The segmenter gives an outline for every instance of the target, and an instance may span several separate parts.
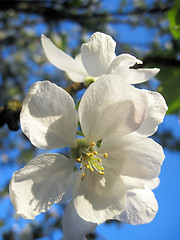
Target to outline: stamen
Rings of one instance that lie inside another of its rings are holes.
[[[108,156],[109,155],[105,152],[106,153],[98,153],[98,148],[95,147],[96,143],[94,142],[92,142],[90,146],[82,145],[82,146],[79,151],[79,155],[80,155],[77,159],[77,161],[81,164],[79,168],[82,172],[81,180],[83,180],[85,176],[85,174],[88,169],[92,172],[95,170],[101,175],[104,175],[104,167],[102,166],[102,162],[101,158],[103,157],[107,158]]]
[[[92,162],[88,161],[89,164],[89,168],[92,173],[93,171],[93,167],[92,169],[91,163]]]

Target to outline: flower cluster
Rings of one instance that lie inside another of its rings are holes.
[[[46,37],[42,35],[42,44],[46,54],[51,63],[65,72],[73,81],[82,82],[93,78],[93,82],[86,90],[79,104],[78,111],[70,94],[60,87],[48,81],[38,82],[32,85],[24,100],[20,117],[21,129],[35,147],[46,149],[52,149],[70,147],[70,158],[60,154],[49,153],[41,155],[30,161],[25,167],[14,173],[10,185],[10,196],[17,213],[27,219],[33,219],[39,214],[46,211],[55,203],[68,202],[63,218],[63,230],[67,240],[84,240],[86,234],[95,230],[96,226],[110,219],[115,219],[132,224],[141,224],[151,222],[159,208],[154,195],[151,190],[159,185],[158,177],[164,157],[164,153],[161,146],[149,137],[155,133],[159,124],[163,121],[167,108],[164,98],[159,93],[136,88],[132,84],[144,82],[158,74],[159,69],[131,69],[131,65],[143,63],[129,54],[115,55],[115,42],[110,36],[98,32],[93,34],[87,43],[82,45],[80,54],[74,59],[60,50]],[[80,124],[83,137],[77,139],[77,130]]]

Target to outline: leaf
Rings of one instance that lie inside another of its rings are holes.
[[[161,67],[161,70],[158,75],[157,78],[160,80],[161,84],[158,89],[158,90],[164,97],[167,103],[168,107],[168,114],[177,113],[180,109],[180,69],[176,67]]]
[[[168,16],[167,16],[169,21],[171,34],[172,34],[175,39],[180,39],[180,0],[177,0],[173,6],[168,12]]]

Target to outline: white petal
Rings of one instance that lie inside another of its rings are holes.
[[[71,202],[66,208],[64,214],[62,222],[63,226],[63,230],[66,240],[83,240],[87,239],[85,237],[88,233],[93,232],[94,232],[97,225],[97,224],[89,222],[86,221],[81,218],[80,217],[75,210],[73,202]]]
[[[31,161],[23,168],[13,174],[10,185],[10,197],[13,204],[18,214],[27,219],[34,219],[36,215],[46,211],[51,207],[53,203],[59,202],[69,186],[72,172],[73,172],[73,161],[62,155],[58,154],[45,154],[39,156]]]
[[[125,70],[129,69],[129,67],[133,66],[137,63],[138,64],[142,64],[142,61],[129,54],[122,54],[120,55],[115,58],[114,59],[110,65],[107,71],[106,70],[106,74],[108,74],[115,73],[119,75],[119,72],[123,72],[123,68]],[[120,73],[121,78],[122,77]]]
[[[78,65],[80,65],[83,70],[83,72],[87,72],[86,71],[82,62],[82,56],[83,55],[79,54],[75,57],[75,61],[76,61]]]
[[[121,177],[111,170],[106,168],[103,176],[99,174],[95,171],[92,174],[90,171],[86,172],[83,182],[80,177],[76,187],[74,198],[74,204],[77,212],[84,220],[99,224],[103,223],[108,219],[112,219],[118,215],[118,214],[124,210],[126,192],[125,187],[121,178]]]
[[[126,81],[131,84],[136,84],[140,83],[145,82],[154,77],[160,70],[161,69],[156,68],[148,69],[142,68],[144,69],[129,69],[129,70],[126,77]]]
[[[103,33],[97,32],[90,37],[89,41],[81,46],[82,61],[85,68],[89,74],[90,75],[94,77],[97,77],[102,75],[105,74],[110,64],[115,57],[115,48],[116,44],[114,40],[110,36]]]
[[[76,184],[73,184],[77,181],[78,173],[79,172],[72,172],[74,173],[70,176],[68,177],[70,178],[69,181],[69,185],[66,192],[63,196],[59,203],[60,204],[65,203],[70,200],[71,200],[73,196],[74,186]]]
[[[147,223],[151,222],[154,218],[158,209],[158,204],[153,193],[150,189],[146,188],[144,189],[139,189],[129,190],[127,194],[127,201],[126,210],[122,213],[121,213],[117,219],[123,222],[129,223],[134,225]]]
[[[151,139],[147,138],[141,138],[141,140],[135,141],[133,143],[131,134],[121,138],[113,137],[103,140],[100,147],[99,151],[103,152],[105,150],[108,154],[108,158],[103,158],[103,163],[104,165],[113,169],[119,173],[120,175],[133,177],[138,178],[151,179],[155,178],[160,174],[161,166],[165,156],[164,155],[162,147],[157,143]],[[108,144],[113,147],[113,142],[115,143],[113,148],[108,148]],[[127,144],[129,139],[129,145]],[[125,143],[123,146],[123,140]]]
[[[72,146],[75,144],[75,140],[77,125],[77,115],[75,106],[74,102],[72,98],[66,91],[52,83],[48,81],[42,82],[37,82],[33,84],[23,102],[22,110],[21,112],[20,119],[22,130],[25,134],[30,140],[32,144],[40,148],[44,148],[51,149],[62,147]]]
[[[42,35],[41,39],[43,48],[47,57],[52,64],[58,68],[66,72],[71,79],[72,80],[76,82],[83,82],[86,74],[86,72],[82,64],[79,64],[79,62],[74,60],[73,58],[65,53],[61,50],[56,47],[50,40],[43,35]]]
[[[147,105],[146,114],[143,122],[138,130],[137,130],[135,134],[138,134],[145,137],[150,136],[155,133],[159,124],[163,121],[165,114],[167,110],[168,109],[165,101],[161,94],[157,93],[159,92],[154,92],[146,90],[141,90],[145,92],[147,100]]]
[[[127,190],[135,188],[145,188],[143,187],[147,186],[151,189],[153,189],[157,187],[158,187],[158,186],[160,182],[159,178],[158,177],[153,179],[148,179],[136,178],[125,176],[121,176],[122,179],[125,185]]]
[[[99,140],[109,136],[115,133],[121,136],[129,133],[134,131],[139,128],[144,118],[146,107],[146,101],[144,93],[140,90],[128,84],[124,81],[117,75],[109,75],[100,77],[97,81],[90,85],[90,86],[85,93],[82,98],[79,107],[79,117],[82,129],[88,142]]]

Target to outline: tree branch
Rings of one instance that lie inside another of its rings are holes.
[[[139,67],[143,67],[147,65],[154,64],[152,65],[169,66],[176,67],[180,67],[180,60],[173,59],[169,59],[160,57],[150,57],[148,56],[143,59],[143,64],[141,65],[142,66],[138,65]]]

